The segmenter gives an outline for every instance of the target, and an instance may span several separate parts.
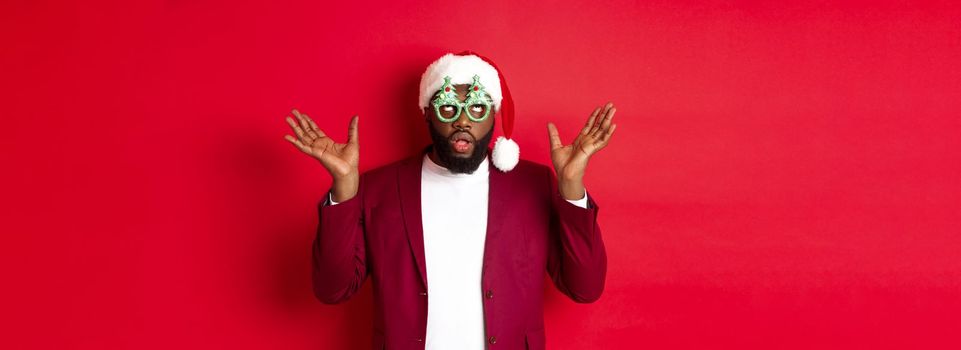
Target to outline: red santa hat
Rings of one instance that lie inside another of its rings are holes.
[[[444,77],[451,77],[451,84],[471,84],[475,75],[479,76],[480,82],[492,99],[494,108],[501,117],[501,124],[505,135],[497,138],[491,157],[495,167],[503,172],[508,172],[516,166],[519,160],[519,146],[511,138],[513,129],[514,113],[514,104],[502,73],[490,59],[470,51],[464,51],[457,54],[448,53],[432,63],[422,75],[420,85],[419,106],[422,110],[428,106],[431,100],[444,83]]]

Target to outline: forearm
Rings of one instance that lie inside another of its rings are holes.
[[[549,267],[551,274],[556,286],[563,292],[577,302],[591,302],[598,299],[603,291],[606,277],[607,263],[606,249],[601,236],[601,231],[597,222],[597,209],[596,204],[592,202],[589,209],[580,208],[565,200],[555,200],[557,241],[553,251],[557,254]]]
[[[358,197],[333,206],[329,206],[322,203],[318,207],[320,220],[312,249],[313,284],[316,297],[321,301],[329,304],[338,303],[348,299],[358,290],[366,278],[367,271],[366,262],[366,249],[362,223],[361,206]]]
[[[599,208],[589,195],[586,208],[578,205],[571,201],[583,198],[586,193],[581,178],[561,177],[555,182],[548,178],[553,184],[550,189],[552,198],[550,202],[552,207],[551,224],[551,245],[547,269],[556,287],[562,292],[576,302],[583,303],[593,302],[599,298],[604,288],[607,266],[607,256],[597,219]],[[563,194],[573,188],[575,193]]]

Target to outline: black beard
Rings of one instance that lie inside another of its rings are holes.
[[[492,138],[494,129],[493,123],[490,131],[480,139],[476,141],[475,145],[470,157],[466,158],[456,157],[452,145],[450,144],[448,136],[441,135],[432,125],[428,123],[428,127],[437,155],[442,166],[446,168],[453,173],[472,174],[479,166],[487,156],[488,147]]]

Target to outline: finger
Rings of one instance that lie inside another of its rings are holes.
[[[327,136],[322,132],[321,132],[314,122],[305,114],[301,112],[301,123],[305,125],[306,133],[314,139],[321,138]]]
[[[349,125],[348,134],[348,143],[357,144],[359,141],[359,130],[358,132],[359,124],[359,115],[353,116]]]
[[[610,140],[616,128],[617,124],[612,124],[612,125],[608,131],[604,133],[605,134],[601,137],[601,141],[606,147],[606,145]]]
[[[613,134],[613,132],[616,128],[616,124],[613,124],[610,129],[609,129],[602,135],[600,137],[595,143],[595,148],[593,152],[594,154],[607,146]]]
[[[604,106],[604,108],[599,117],[596,123],[592,127],[589,133],[591,135],[595,135],[597,131],[600,127],[601,123],[608,115],[613,106],[613,104],[609,102]]]
[[[292,109],[292,112],[291,112],[298,123],[301,121],[301,113],[296,109]]]
[[[596,118],[601,110],[601,107],[597,107],[589,118],[587,122],[583,128],[582,127],[581,134],[587,135],[591,129],[593,125],[593,123]]]
[[[591,135],[595,138],[600,138],[609,128],[612,123],[612,120],[616,112],[616,108],[611,108],[609,112],[605,116],[604,120],[600,123],[600,127]]]
[[[305,115],[301,113],[295,109],[293,112],[299,121],[305,133],[312,138],[316,138],[317,134],[313,130],[310,125],[307,121]]]
[[[285,119],[297,135],[300,140],[305,142],[307,141],[307,137],[301,127],[289,116]]]
[[[309,116],[305,114],[301,114],[308,123],[310,127],[310,128],[318,137],[322,137],[326,136],[326,135]]]
[[[606,127],[610,125],[610,118],[612,118],[617,108],[614,108],[612,103],[608,103],[605,107],[604,111],[597,121],[597,125],[591,130],[590,136],[595,139],[599,138],[606,130]]]
[[[548,123],[547,127],[548,127],[549,138],[551,150],[563,147],[563,145],[556,127],[553,123]]]
[[[292,113],[298,122],[304,133],[309,136],[313,136],[312,131],[313,131],[309,124],[305,121],[304,117],[305,116],[296,109],[292,109]]]
[[[290,135],[285,135],[285,139],[290,142],[301,151],[309,154],[310,152],[310,148],[306,146],[298,140],[292,136]]]

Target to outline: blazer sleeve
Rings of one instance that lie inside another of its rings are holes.
[[[547,265],[548,272],[557,288],[574,301],[580,303],[590,303],[599,299],[604,289],[607,267],[607,256],[597,219],[599,208],[589,193],[587,209],[580,207],[561,197],[553,171],[548,169],[552,207],[549,240],[550,244]]]
[[[346,201],[329,206],[326,195],[318,204],[319,223],[312,247],[312,279],[315,296],[324,304],[336,304],[346,301],[360,289],[368,274],[364,228],[363,201],[363,176],[356,196]]]

